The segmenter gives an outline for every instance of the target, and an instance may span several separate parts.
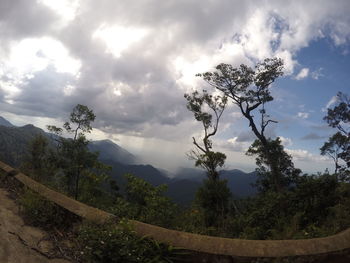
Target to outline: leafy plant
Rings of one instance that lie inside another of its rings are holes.
[[[55,204],[42,197],[38,194],[26,188],[20,196],[18,200],[19,200],[20,208],[28,222],[33,225],[42,227],[46,229],[52,229],[53,227],[62,228],[67,228],[77,219],[74,215]]]
[[[80,254],[82,255],[84,262],[121,262],[125,263],[140,262],[163,262],[170,263],[183,254],[182,250],[155,241],[147,237],[137,237],[130,224],[126,221],[121,221],[118,225],[112,222],[102,225],[98,225],[87,222],[81,225],[78,234],[78,240],[80,244]]]
[[[126,194],[126,200],[130,205],[125,204],[123,201],[119,200],[119,204],[129,207],[129,208],[132,213],[132,218],[145,222],[167,227],[171,226],[173,222],[173,218],[176,216],[178,208],[168,197],[164,196],[164,192],[168,189],[166,185],[162,185],[155,187],[150,184],[144,180],[136,177],[130,174],[124,175],[127,179]]]

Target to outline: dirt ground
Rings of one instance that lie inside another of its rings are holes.
[[[18,207],[14,201],[8,197],[8,192],[4,189],[0,188],[0,263],[44,263],[48,262],[53,263],[69,263],[69,261],[62,259],[50,258],[47,256],[53,248],[53,244],[48,239],[48,234],[40,229],[25,225],[22,219],[19,215]]]

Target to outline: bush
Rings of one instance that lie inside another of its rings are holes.
[[[175,217],[178,213],[178,208],[169,198],[163,195],[167,189],[167,185],[154,186],[142,179],[134,176],[130,174],[126,174],[125,176],[127,180],[126,191],[126,200],[129,204],[119,200],[117,204],[123,207],[120,209],[116,208],[116,211],[128,207],[129,212],[126,214],[133,219],[140,220],[140,221],[164,227],[172,227],[174,222],[173,222]]]
[[[75,221],[77,217],[67,211],[30,190],[26,188],[23,193],[20,195],[19,200],[20,207],[24,215],[26,220],[31,224],[35,226],[39,226],[48,229],[54,227],[63,228],[67,228],[72,224],[68,224]]]
[[[119,224],[109,223],[102,225],[98,225],[91,223],[83,223],[80,228],[78,234],[78,241],[81,246],[80,248],[82,257],[84,262],[121,262],[125,263],[132,262],[172,262],[179,256],[183,254],[181,250],[172,247],[162,243],[158,243],[151,239],[145,237],[141,238],[137,237],[129,224],[125,221],[121,221]]]
[[[227,185],[227,180],[219,180],[205,179],[202,186],[198,190],[196,194],[196,198],[195,202],[202,208],[204,213],[205,221],[207,227],[219,226],[226,217],[229,211],[229,205],[231,194],[229,189]]]

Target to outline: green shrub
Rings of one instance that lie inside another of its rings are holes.
[[[23,193],[19,197],[19,202],[21,210],[24,214],[26,220],[31,224],[35,226],[39,226],[48,229],[53,227],[66,228],[70,226],[69,222],[70,223],[74,222],[73,218],[76,219],[76,217],[67,211],[37,194],[32,191],[26,188]]]
[[[137,237],[129,224],[125,221],[121,221],[119,224],[109,223],[102,225],[98,225],[91,223],[83,223],[80,228],[78,234],[78,241],[80,245],[80,253],[82,256],[84,262],[121,262],[125,263],[132,262],[171,262],[178,257],[183,254],[181,250],[172,247],[162,243],[158,243],[151,239],[145,237],[141,238]]]
[[[125,176],[127,180],[126,191],[126,201],[130,204],[124,204],[126,203],[119,200],[118,205],[122,205],[121,209],[116,208],[116,211],[128,207],[129,211],[127,214],[130,218],[138,220],[143,222],[152,224],[164,227],[172,227],[175,216],[178,214],[178,208],[169,198],[164,195],[167,189],[167,185],[154,186],[142,179],[130,174],[126,174]]]

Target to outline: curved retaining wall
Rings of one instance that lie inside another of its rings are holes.
[[[314,255],[329,254],[350,249],[350,228],[338,234],[322,238],[305,239],[295,240],[255,240],[233,239],[201,235],[167,229],[133,220],[131,220],[137,234],[141,236],[149,236],[160,242],[164,242],[188,250],[204,253],[237,257],[251,258],[264,257],[272,258],[281,257],[309,256]],[[0,170],[8,175],[13,177],[29,188],[62,207],[79,216],[98,223],[102,223],[112,219],[116,219],[115,216],[104,211],[91,207],[50,189],[47,187],[33,180],[22,173],[19,173],[13,168],[0,161]]]

